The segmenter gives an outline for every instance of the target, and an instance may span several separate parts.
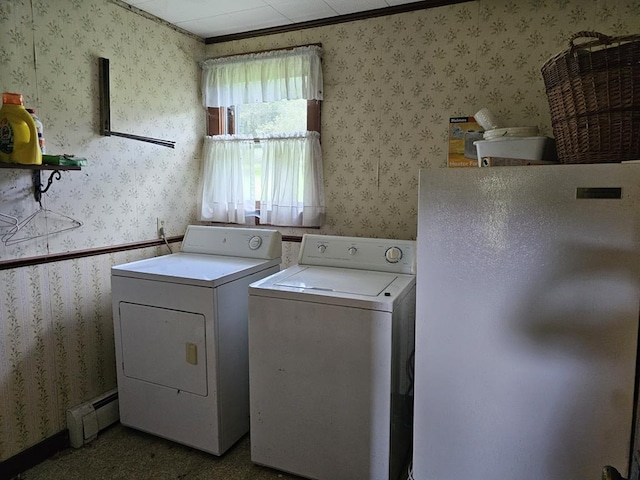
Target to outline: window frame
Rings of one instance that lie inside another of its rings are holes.
[[[210,136],[227,134],[231,135],[235,134],[235,107],[207,107],[207,134]],[[321,100],[307,100],[307,131],[315,131],[321,134]],[[268,224],[261,224],[259,216],[260,212],[260,201],[256,199],[255,206],[255,211],[256,215],[253,218],[256,225],[270,225]],[[305,227],[308,228],[321,228],[319,227]]]
[[[235,120],[236,116],[235,108],[233,107],[207,107],[206,112],[206,131],[208,136],[223,135],[232,135],[236,134],[236,124]],[[307,100],[307,116],[306,125],[307,131],[314,131],[320,134],[320,143],[321,141],[321,100]],[[317,46],[322,47],[322,43],[312,43],[314,44],[300,45],[289,47],[272,49],[250,52],[246,52],[247,55],[251,54],[282,50],[289,50],[300,47],[309,46]],[[260,225],[260,201],[256,199],[255,206],[255,215],[253,218],[256,225]],[[315,229],[321,227],[304,227]]]
[[[231,135],[235,134],[235,107],[207,107],[207,134],[210,136],[227,134]],[[307,100],[307,118],[306,125],[307,131],[314,131],[321,134],[321,100]]]

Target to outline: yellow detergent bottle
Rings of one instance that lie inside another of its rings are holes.
[[[32,117],[24,107],[22,94],[13,93],[2,93],[2,106],[0,110],[0,162],[9,163],[31,164],[42,165],[42,154],[40,149],[36,126]]]

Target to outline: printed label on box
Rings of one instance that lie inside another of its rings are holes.
[[[449,121],[449,138],[448,167],[479,167],[478,162],[476,148],[473,142],[483,139],[483,130],[473,117],[470,117],[451,117]]]

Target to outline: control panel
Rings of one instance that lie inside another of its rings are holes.
[[[299,256],[299,264],[360,269],[409,274],[415,274],[415,263],[416,242],[407,240],[381,239],[305,234],[303,238]]]
[[[281,240],[281,233],[275,230],[248,228],[223,227],[196,225],[188,225],[182,244],[182,252],[264,259],[271,259],[280,257],[282,253]]]

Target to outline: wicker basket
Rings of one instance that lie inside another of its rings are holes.
[[[541,68],[550,107],[553,132],[556,139],[559,161],[565,163],[609,163],[640,159],[640,35],[610,37],[596,32],[582,32],[575,33],[569,40],[569,48],[550,58]],[[597,39],[577,45],[574,40],[585,37],[593,37]]]

